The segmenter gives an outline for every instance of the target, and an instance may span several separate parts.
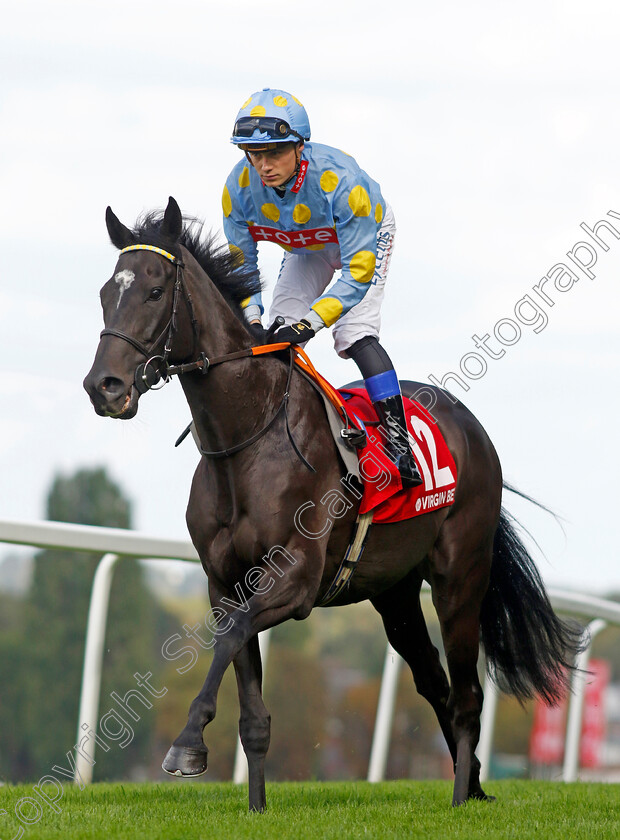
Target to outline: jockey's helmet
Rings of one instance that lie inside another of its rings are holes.
[[[286,143],[299,143],[310,139],[310,126],[308,116],[304,107],[291,93],[277,89],[266,88],[251,95],[239,111],[236,118],[231,142],[246,151],[256,151],[272,148],[277,144]]]

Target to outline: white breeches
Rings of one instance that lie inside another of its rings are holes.
[[[275,288],[268,321],[270,325],[277,316],[283,316],[287,325],[299,320],[306,315],[312,303],[323,294],[337,270],[341,268],[339,246],[327,244],[321,251],[285,252]],[[366,336],[379,337],[381,320],[380,315],[396,228],[392,209],[387,205],[382,225],[377,234],[377,259],[375,272],[365,297],[333,325],[333,338],[336,351],[342,358],[347,358],[346,350],[356,341]]]

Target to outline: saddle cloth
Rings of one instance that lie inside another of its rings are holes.
[[[359,459],[359,472],[363,485],[363,493],[358,513],[363,514],[373,510],[373,523],[385,523],[397,522],[453,504],[457,475],[456,466],[438,426],[430,414],[417,402],[403,397],[411,447],[424,483],[415,488],[403,489],[400,477],[394,464],[385,453],[382,443],[385,434],[366,391],[356,388],[339,390],[346,412],[354,425],[366,428],[367,440],[365,447],[357,450]]]

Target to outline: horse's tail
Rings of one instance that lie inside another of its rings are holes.
[[[501,689],[517,697],[522,702],[538,694],[551,706],[565,694],[569,684],[575,655],[582,649],[581,632],[579,625],[560,620],[554,613],[542,580],[532,558],[516,531],[516,520],[502,508],[498,527],[495,535],[489,587],[482,604],[481,613],[481,639],[487,659],[487,669]]]

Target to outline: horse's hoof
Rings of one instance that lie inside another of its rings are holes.
[[[475,790],[471,791],[468,798],[480,801],[496,802],[496,797],[491,795],[486,794],[482,788],[478,785]]]
[[[169,750],[162,764],[162,769],[171,775],[179,777],[193,777],[201,775],[205,773],[207,769],[207,759],[208,751],[206,747],[196,748],[172,745]]]

